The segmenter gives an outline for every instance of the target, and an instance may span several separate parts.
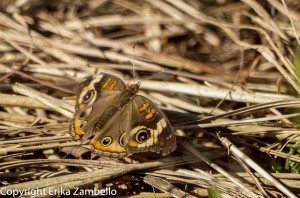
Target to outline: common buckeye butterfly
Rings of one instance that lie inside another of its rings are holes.
[[[89,77],[76,87],[77,99],[75,108],[76,112],[70,126],[70,133],[74,136],[80,137],[82,141],[89,141],[93,150],[97,154],[113,157],[117,157],[121,158],[135,153],[144,152],[153,152],[165,155],[176,149],[176,138],[173,130],[168,120],[161,110],[149,99],[140,95],[136,95],[139,89],[140,83],[134,84],[126,87],[124,82],[118,77],[108,74],[103,73],[98,75]]]

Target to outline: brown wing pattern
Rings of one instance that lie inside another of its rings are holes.
[[[158,153],[164,155],[168,154],[173,151],[176,147],[176,140],[175,135],[173,129],[168,120],[160,109],[152,102],[144,96],[137,95],[133,97],[128,108],[131,112],[129,115],[131,121],[128,126],[127,132],[124,138],[124,144],[129,153],[144,152],[150,151]]]
[[[71,133],[75,136],[80,136],[84,140],[88,138],[92,135],[94,131],[94,127],[103,114],[109,107],[113,105],[117,97],[126,87],[122,80],[117,77],[107,74],[102,74],[97,76],[89,77],[84,81],[77,86],[76,85],[77,99],[75,107],[76,111],[73,119],[71,123],[70,128]]]

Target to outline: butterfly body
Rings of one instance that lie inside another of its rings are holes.
[[[96,153],[114,157],[124,157],[133,153],[146,152],[156,152],[165,155],[173,151],[176,147],[176,139],[172,128],[168,120],[156,105],[147,98],[136,94],[139,88],[139,84],[133,84],[127,87],[122,80],[115,76],[107,74],[100,75],[88,78],[77,86],[77,95],[76,110],[73,121],[70,126],[70,131],[73,136],[79,136],[84,141],[89,139],[93,149]]]
[[[105,111],[99,118],[99,120],[95,126],[95,130],[98,131],[100,131],[107,121],[112,118],[115,114],[117,112],[121,110],[124,106],[124,105],[128,104],[130,99],[136,94],[138,90],[132,89],[125,89],[125,90],[121,92],[114,104]]]

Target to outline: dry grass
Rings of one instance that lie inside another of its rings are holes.
[[[0,184],[5,190],[42,189],[49,193],[49,189],[93,189],[110,188],[116,190],[119,196],[144,197],[158,197],[208,197],[207,189],[213,186],[225,197],[256,197],[260,195],[267,197],[300,197],[299,138],[298,117],[300,104],[298,83],[294,63],[296,49],[299,45],[300,9],[299,2],[291,0],[281,1],[253,0],[231,1],[163,0],[89,0],[35,1],[23,0],[5,0],[0,3]],[[133,82],[133,62],[135,70],[135,81],[142,80],[140,93],[148,97],[164,109],[178,136],[178,148],[172,155],[141,163],[130,163],[110,158],[94,156],[84,150],[72,154],[73,148],[78,148],[81,143],[73,139],[68,133],[68,126],[74,112],[73,86],[85,77],[103,72],[119,76],[128,83]],[[154,75],[152,79],[144,80]]]

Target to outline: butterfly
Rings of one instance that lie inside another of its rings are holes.
[[[141,95],[136,95],[139,89],[140,83],[132,84],[126,87],[125,83],[119,78],[113,75],[103,73],[89,77],[75,87],[77,98],[74,117],[70,125],[70,132],[72,136],[79,137],[83,142],[88,140],[94,153],[105,156],[122,158],[130,155],[134,153],[147,152],[153,152],[165,155],[169,154],[176,149],[176,139],[173,128],[164,114],[151,100]]]

